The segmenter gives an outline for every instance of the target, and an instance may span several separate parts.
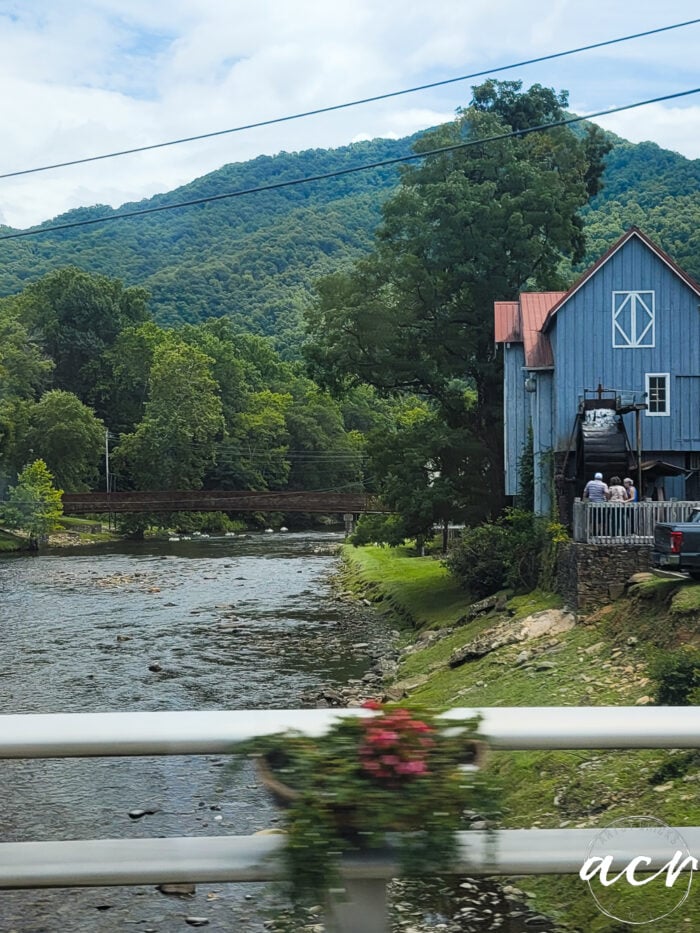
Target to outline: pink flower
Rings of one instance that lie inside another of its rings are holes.
[[[381,704],[377,701],[372,699],[368,699],[362,703],[362,708],[378,711],[382,708]]]
[[[414,731],[423,733],[434,731],[425,722],[418,720],[411,720],[407,725],[411,727]]]
[[[416,760],[404,761],[396,765],[395,769],[398,774],[409,776],[415,776],[427,774],[428,770],[426,763],[424,761]]]
[[[393,731],[384,730],[372,733],[367,737],[372,744],[383,746],[388,746],[395,743],[399,740],[399,734]]]

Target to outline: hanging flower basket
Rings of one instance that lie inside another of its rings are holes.
[[[469,828],[464,811],[476,811],[489,817],[495,812],[495,793],[481,770],[486,746],[478,736],[478,720],[446,721],[433,714],[371,703],[372,717],[342,717],[321,737],[310,737],[293,731],[259,738],[239,745],[233,752],[254,755],[260,780],[281,808],[287,840],[284,856],[291,897],[297,903],[315,902],[338,881],[339,859],[346,853],[386,847],[389,837],[396,848],[403,874],[434,874],[447,867],[457,854],[459,831]]]

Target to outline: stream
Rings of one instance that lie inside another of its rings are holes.
[[[389,629],[368,608],[337,601],[330,585],[341,535],[332,533],[290,533],[136,543],[51,551],[37,556],[12,556],[0,561],[0,705],[4,713],[32,713],[279,708],[298,708],[302,692],[321,683],[341,684],[364,673],[386,645]],[[1,761],[2,838],[6,841],[184,835],[248,834],[274,824],[276,813],[250,770],[229,775],[225,756]],[[191,928],[186,918],[206,918],[206,930],[263,933],[272,897],[265,885],[198,885],[193,898],[161,894],[153,886],[0,892],[0,930],[5,933],[117,933],[168,933]],[[136,820],[128,815],[133,810],[153,811]]]

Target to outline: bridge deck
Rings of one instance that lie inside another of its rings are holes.
[[[303,491],[257,492],[234,490],[203,490],[163,491],[156,490],[132,492],[100,492],[63,494],[63,509],[65,515],[76,515],[100,513],[166,512],[177,511],[270,512],[348,513],[378,512],[387,511],[376,499],[364,493],[343,493]]]

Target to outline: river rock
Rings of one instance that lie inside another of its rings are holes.
[[[503,647],[531,639],[539,638],[546,634],[550,635],[563,633],[574,627],[576,621],[573,613],[562,610],[546,610],[532,614],[517,622],[509,620],[501,623],[473,638],[463,646],[454,650],[449,660],[449,665],[454,668],[468,661],[477,659]]]
[[[153,815],[159,812],[159,807],[155,806],[150,806],[140,809],[134,809],[130,811],[128,815],[131,819],[136,820],[141,818],[146,815]]]
[[[635,584],[647,582],[654,579],[654,574],[650,572],[639,572],[633,574],[628,578],[627,583],[630,584]]]
[[[148,670],[152,672],[161,672],[163,669],[159,662],[153,662],[148,665]]]
[[[528,616],[521,622],[521,633],[526,638],[535,638],[545,634],[559,634],[568,631],[574,627],[576,622],[574,614],[565,610],[549,609]]]
[[[210,922],[208,918],[191,916],[185,918],[185,923],[191,926],[196,927],[201,927],[209,924]]]
[[[501,611],[506,608],[507,600],[506,594],[495,594],[472,604],[464,615],[460,618],[460,623],[466,623],[473,620],[478,616],[494,609]]]
[[[164,883],[156,886],[157,890],[162,894],[184,897],[191,897],[195,895],[196,891],[196,885],[192,883]]]

